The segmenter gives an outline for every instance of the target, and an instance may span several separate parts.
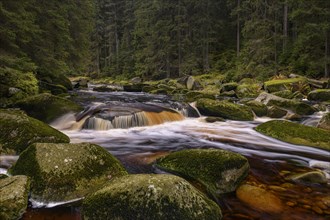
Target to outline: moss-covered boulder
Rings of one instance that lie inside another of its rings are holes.
[[[315,108],[310,105],[306,103],[295,100],[287,99],[279,97],[269,93],[263,92],[254,100],[260,102],[268,106],[277,106],[286,109],[290,110],[300,115],[308,115],[313,114],[316,110]]]
[[[270,106],[268,109],[267,116],[271,118],[280,118],[284,117],[287,113],[287,111],[283,109],[276,106]]]
[[[13,220],[20,219],[24,213],[27,207],[28,203],[28,195],[30,187],[30,179],[26,176],[15,176],[11,177],[0,179],[0,219],[7,220]]]
[[[200,183],[207,192],[216,197],[220,194],[224,193],[233,192],[249,173],[249,165],[247,159],[241,155],[233,152],[216,149],[190,149],[188,150],[184,150],[172,153],[156,161],[156,167],[167,172],[170,172],[181,176],[189,180]]]
[[[264,82],[264,86],[265,90],[271,93],[280,91],[289,90],[294,92],[300,90],[303,92],[309,91],[310,88],[307,82],[307,79],[303,77],[300,77],[296,78],[280,79],[272,80]]]
[[[330,101],[330,89],[316,89],[318,90],[314,90],[309,93],[308,94],[307,98],[309,99],[307,100],[316,101]]]
[[[83,197],[87,194],[97,190],[101,186],[114,177],[128,174],[117,159],[100,146],[88,143],[74,144],[61,144],[37,143],[29,146],[26,150],[21,153],[19,158],[14,166],[10,169],[10,173],[14,175],[26,175],[31,177],[31,197],[36,200],[49,202],[50,201],[66,201]]]
[[[304,145],[319,148],[330,151],[330,131],[318,128],[307,126],[300,124],[295,123],[282,120],[274,120],[258,125],[256,128],[257,131],[264,134],[280,140],[294,144],[300,145]]]
[[[236,89],[236,94],[238,98],[256,98],[260,93],[261,89],[261,85],[259,83],[255,83],[249,82],[248,83],[244,83],[239,85]]]
[[[281,90],[283,91],[278,91],[271,94],[278,96],[282,98],[291,99],[293,98],[293,94],[292,91],[288,90]]]
[[[318,128],[327,129],[325,130],[330,130],[330,112],[327,113],[323,116],[322,117],[317,126]]]
[[[266,116],[267,114],[268,109],[266,105],[260,102],[253,100],[246,102],[245,104],[251,108],[255,114],[259,117]]]
[[[197,219],[202,220],[216,220],[222,218],[221,210],[217,204],[204,195],[182,178],[173,175],[155,174],[140,174],[136,175],[130,175],[114,179],[108,185],[86,198],[83,203],[83,213],[84,219],[114,219],[129,220],[133,219],[138,220],[169,220],[193,220]]]
[[[203,99],[198,99],[196,106],[200,112],[202,114],[208,116],[222,117],[226,119],[237,120],[247,121],[252,120],[254,118],[252,110],[248,107],[244,105],[235,104],[225,100],[221,101],[209,99],[201,98]]]
[[[19,108],[23,110],[30,116],[38,119],[44,122],[49,123],[64,114],[71,112],[78,112],[82,110],[82,107],[67,99],[59,97],[46,93],[44,93],[24,99],[13,104],[13,107]]]
[[[238,83],[234,82],[229,82],[231,83],[226,83],[222,84],[220,89],[220,93],[227,92],[234,90],[235,91],[238,86]]]
[[[71,140],[64,134],[60,132],[46,124],[36,119],[29,117],[23,112],[18,110],[8,109],[0,109],[0,154],[18,154],[28,147],[30,144],[38,142],[53,143],[67,143]]]

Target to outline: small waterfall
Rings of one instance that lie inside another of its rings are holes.
[[[129,115],[123,115],[117,116],[110,120],[100,118],[93,116],[88,118],[82,126],[84,129],[103,130],[115,129],[119,128],[124,129],[134,127],[149,126],[161,124],[167,122],[183,120],[184,116],[177,112],[172,111],[152,112],[140,111],[142,112],[136,112]]]

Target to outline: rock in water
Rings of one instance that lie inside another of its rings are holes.
[[[64,134],[60,132],[46,124],[40,121],[33,118],[29,117],[24,113],[22,111],[10,109],[0,109],[0,154],[18,154],[28,147],[30,144],[38,142],[43,143],[67,143],[71,140]]]
[[[228,151],[213,149],[191,149],[187,150],[184,150],[172,153],[156,161],[156,167],[162,170],[176,174],[193,181],[201,183],[209,193],[216,197],[216,196],[222,193],[234,192],[237,187],[245,178],[248,174],[249,166],[247,159],[239,154]]]
[[[137,175],[130,175],[114,179],[108,185],[86,198],[83,203],[83,210],[84,220],[97,219],[146,220],[197,220],[214,220],[222,218],[221,210],[217,204],[208,198],[183,179],[174,175],[152,174],[139,174]]]
[[[248,107],[244,105],[241,105],[235,104],[225,100],[224,101],[220,101],[203,98],[197,101],[196,105],[201,114],[208,116],[222,117],[226,119],[237,120],[248,121],[253,120],[254,116],[252,110]]]
[[[325,130],[330,130],[330,112],[327,113],[322,117],[317,126],[318,128],[327,129]]]
[[[291,180],[295,182],[308,183],[314,184],[312,183],[319,184],[323,184],[327,183],[327,179],[324,173],[319,171],[310,171],[312,172],[301,173],[297,174],[287,177],[288,180]]]
[[[35,96],[32,96],[26,99],[17,102],[12,106],[23,110],[30,116],[38,119],[44,122],[49,123],[61,116],[67,113],[72,112],[78,112],[82,110],[82,108],[76,104],[69,100],[52,95],[47,93],[43,93]]]
[[[314,90],[309,93],[307,98],[309,99],[307,100],[318,101],[330,101],[330,89],[316,89],[318,90]]]
[[[31,177],[31,197],[36,200],[45,202],[56,201],[67,201],[83,197],[88,193],[94,192],[105,183],[114,177],[128,174],[117,159],[100,146],[88,143],[74,144],[58,144],[38,143],[30,146],[22,153],[14,166],[10,170],[11,174],[16,175],[22,174]]]
[[[258,210],[269,213],[279,213],[283,211],[283,206],[282,202],[278,197],[264,189],[254,186],[246,184],[243,184],[237,189],[236,194],[239,199],[251,207]]]
[[[11,177],[0,179],[0,219],[7,220],[15,219],[19,219],[24,213],[27,207],[28,203],[28,195],[30,187],[30,179],[26,176],[15,176]]]
[[[330,131],[325,130],[318,128],[307,126],[300,124],[286,121],[282,120],[274,120],[258,125],[256,128],[257,131],[264,134],[280,140],[294,144],[300,145],[304,145],[319,148],[330,151]]]

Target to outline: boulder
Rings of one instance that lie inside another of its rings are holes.
[[[81,78],[74,82],[75,84],[74,83],[74,88],[78,88],[76,89],[83,88],[88,88],[88,84],[89,80],[88,78]]]
[[[139,77],[135,77],[130,80],[130,82],[134,84],[141,83],[142,81],[143,80]]]
[[[316,89],[318,90],[314,90],[309,93],[308,94],[307,98],[309,99],[307,100],[314,101],[330,101],[330,89]]]
[[[216,149],[191,149],[187,150],[172,153],[156,161],[156,167],[167,172],[174,173],[194,182],[200,183],[207,192],[216,197],[220,194],[236,191],[235,190],[238,186],[245,178],[248,174],[249,170],[249,164],[246,158],[237,153]]]
[[[205,122],[209,123],[220,122],[224,122],[225,120],[223,118],[219,117],[206,117],[205,120]]]
[[[184,101],[187,102],[194,102],[198,100],[199,99],[204,98],[211,99],[215,99],[214,95],[209,94],[196,91],[191,91],[187,92],[184,96]]]
[[[232,90],[230,91],[226,91],[219,94],[220,97],[232,97],[237,98],[236,92]]]
[[[280,140],[294,144],[300,145],[304,145],[318,148],[323,149],[330,152],[330,131],[325,130],[296,123],[282,120],[272,120],[274,121],[269,121],[259,125],[256,128],[257,131],[264,134]]]
[[[262,188],[255,186],[254,186],[247,184],[243,184],[237,189],[236,194],[239,199],[240,200],[252,208],[257,210],[271,214],[277,214],[281,213],[284,209],[283,203],[282,203],[281,199],[276,196],[270,192]]]
[[[304,93],[306,93],[310,88],[305,77],[300,77],[298,78],[280,79],[276,80],[272,80],[264,82],[264,88],[266,91],[271,93],[280,91],[289,90],[294,92],[300,90]]]
[[[41,92],[51,92],[51,94],[56,95],[63,94],[68,92],[68,89],[62,85],[58,84],[53,84],[45,82],[41,82],[39,83],[41,90],[40,88]]]
[[[31,145],[24,151],[20,155],[15,165],[10,168],[9,172],[14,175],[25,175],[31,177],[31,198],[40,201],[47,202],[54,201],[52,202],[67,201],[84,197],[87,194],[96,191],[100,187],[111,179],[118,176],[126,175],[127,173],[117,159],[100,146],[87,143],[69,144],[37,143]]]
[[[0,219],[7,220],[16,219],[20,219],[26,210],[28,203],[28,197],[30,186],[30,179],[26,176],[11,176],[13,177],[8,177],[0,180]]]
[[[285,179],[300,183],[304,183],[319,184],[325,184],[327,183],[327,179],[326,176],[323,172],[319,171],[310,171],[312,172],[308,172],[296,174],[288,177]]]
[[[222,84],[220,89],[220,93],[227,92],[234,90],[236,90],[237,86],[238,88],[238,83],[234,82],[229,82],[231,83],[226,83]]]
[[[308,115],[312,114],[317,110],[310,105],[296,100],[285,99],[265,92],[263,92],[254,100],[260,102],[268,106],[277,106],[286,109],[290,110],[300,115]]]
[[[23,112],[18,110],[10,109],[0,109],[0,154],[18,154],[27,148],[30,144],[38,142],[55,143],[67,143],[71,140],[64,134],[60,132],[46,124],[40,121],[33,118],[29,117]]]
[[[325,130],[330,130],[330,112],[329,112],[324,115],[322,117],[317,126],[318,128],[327,129]]]
[[[114,219],[129,220],[133,219],[138,220],[152,220],[156,219],[161,220],[183,220],[193,220],[197,219],[204,220],[214,220],[222,218],[221,210],[217,204],[204,195],[182,178],[173,175],[155,174],[138,174],[136,175],[130,175],[114,179],[108,185],[89,196],[83,201],[83,213],[84,219]]]
[[[273,118],[280,118],[284,117],[287,113],[287,111],[283,109],[276,106],[271,106],[268,108],[267,115],[268,117]]]
[[[238,98],[255,98],[260,94],[261,86],[260,84],[256,83],[248,82],[250,83],[245,83],[238,85],[238,87],[236,89],[236,94]]]
[[[266,116],[267,114],[268,109],[266,105],[260,102],[253,100],[246,102],[247,107],[248,105],[258,117]]]
[[[292,91],[288,90],[280,90],[282,91],[273,92],[272,94],[282,98],[291,99],[293,98],[293,94]]]
[[[208,116],[222,117],[226,119],[237,120],[248,121],[253,120],[254,116],[252,110],[248,107],[244,105],[235,104],[225,100],[221,101],[203,98],[197,100],[196,107],[197,107],[201,114]]]
[[[147,84],[139,83],[135,83],[137,84],[129,84],[123,85],[123,90],[127,92],[142,92],[143,87],[147,86]]]
[[[52,94],[44,93],[34,96],[32,96],[23,100],[17,102],[12,105],[12,107],[19,108],[23,110],[30,116],[38,119],[44,122],[49,123],[61,116],[67,113],[72,112],[78,112],[82,110],[82,107],[67,99],[51,95]]]

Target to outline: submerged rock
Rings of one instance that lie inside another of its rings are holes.
[[[274,120],[258,125],[256,128],[257,131],[264,134],[280,140],[294,144],[300,145],[304,145],[319,148],[330,151],[330,131],[325,130],[296,123],[282,120]]]
[[[228,151],[213,149],[191,149],[172,153],[156,161],[156,167],[167,172],[170,172],[181,176],[190,180],[196,181],[202,184],[206,190],[208,192],[214,196],[224,193],[233,192],[241,182],[244,180],[248,173],[249,169],[249,165],[247,159],[239,154]]]
[[[276,196],[270,192],[266,190],[259,187],[246,184],[243,184],[237,189],[236,194],[238,198],[252,208],[258,210],[272,214],[279,213],[283,212],[283,205],[281,199]]]
[[[197,101],[196,105],[201,114],[208,116],[222,117],[226,119],[247,121],[252,120],[253,120],[254,117],[251,109],[245,105],[241,105],[235,104],[225,100],[221,101],[214,100],[202,98]]]
[[[316,89],[318,90],[314,90],[309,93],[307,98],[309,99],[307,100],[316,101],[330,101],[330,89]]]
[[[40,94],[35,96],[30,97],[26,99],[17,102],[12,106],[19,108],[23,110],[30,116],[38,119],[42,121],[47,123],[51,122],[55,119],[67,113],[72,112],[78,112],[82,110],[82,108],[76,104],[69,100],[48,94],[49,93]]]
[[[137,174],[139,175],[130,175],[114,179],[108,185],[96,192],[86,198],[83,203],[83,213],[84,219],[114,219],[129,220],[133,219],[140,220],[152,220],[156,219],[161,220],[183,220],[193,220],[197,219],[204,220],[213,220],[222,218],[221,210],[217,204],[208,198],[183,179],[173,175]]]
[[[324,173],[319,171],[313,171],[311,172],[301,173],[297,174],[287,177],[287,179],[295,182],[308,183],[318,183],[322,184],[327,183],[327,179]]]
[[[292,100],[279,97],[275,95],[264,92],[263,92],[254,100],[260,102],[268,106],[277,106],[286,109],[290,110],[300,115],[308,115],[312,114],[317,110],[311,106],[310,105],[296,100]]]
[[[18,154],[28,147],[30,144],[38,142],[55,143],[67,143],[71,140],[64,134],[60,132],[46,124],[36,119],[29,117],[24,113],[22,111],[10,109],[0,109],[0,154]]]
[[[14,176],[12,177],[8,177],[0,180],[0,219],[9,220],[20,219],[24,213],[27,207],[28,203],[28,195],[30,187],[30,182],[28,176]]]
[[[126,175],[127,173],[117,159],[100,146],[86,143],[76,144],[56,144],[38,143],[30,146],[22,153],[14,166],[10,169],[10,173],[14,175],[26,175],[31,177],[31,197],[36,200],[45,202],[58,201],[67,201],[83,197],[87,194],[95,191],[112,178],[118,176]]]
[[[325,130],[330,130],[330,112],[327,113],[322,117],[317,126],[318,128],[327,129]]]

